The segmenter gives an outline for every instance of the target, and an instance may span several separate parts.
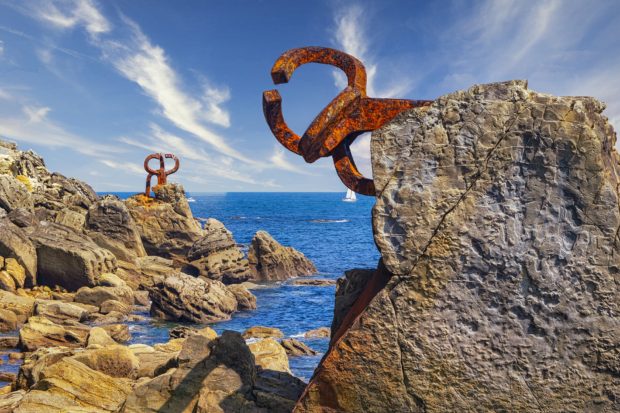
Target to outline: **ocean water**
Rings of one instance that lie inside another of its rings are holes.
[[[265,230],[282,244],[296,248],[313,261],[319,272],[316,277],[336,279],[342,276],[345,270],[356,268],[375,268],[380,255],[373,241],[371,222],[371,210],[375,198],[359,196],[357,202],[341,202],[344,194],[336,193],[216,193],[202,194],[192,193],[187,196],[194,200],[190,205],[194,216],[200,219],[217,218],[232,232],[236,242],[246,249],[257,230]],[[257,310],[234,313],[233,319],[209,325],[219,333],[225,330],[242,331],[249,327],[257,325],[280,328],[287,337],[295,337],[320,353],[312,357],[290,357],[290,363],[293,373],[304,380],[308,380],[328,346],[328,339],[305,339],[302,334],[310,329],[331,325],[335,287],[301,286],[292,285],[288,282],[267,283],[264,288],[251,291],[257,298]],[[168,330],[179,323],[166,323],[152,320],[134,323],[130,327],[133,335],[132,342],[149,344],[168,341]],[[124,198],[130,194],[116,194]]]
[[[194,201],[189,204],[195,217],[200,219],[215,218],[223,222],[233,234],[237,243],[246,249],[256,231],[265,229],[282,244],[296,248],[313,261],[320,273],[314,278],[325,278],[336,279],[342,276],[345,270],[356,268],[375,268],[379,257],[372,235],[371,214],[374,198],[359,196],[357,202],[342,202],[344,193],[194,193],[189,195]],[[287,282],[264,283],[264,288],[251,291],[257,298],[257,310],[235,313],[231,320],[210,324],[219,334],[226,329],[241,332],[250,327],[256,325],[280,328],[286,336],[299,339],[318,352],[318,356],[306,357],[293,357],[289,359],[292,372],[305,381],[309,379],[328,346],[328,339],[304,339],[303,332],[325,326],[329,327],[332,321],[335,287],[295,286]],[[131,343],[155,344],[168,341],[170,329],[180,324],[155,320],[149,317],[145,321],[129,323],[132,334]],[[0,355],[0,371],[17,372],[19,365],[8,363],[7,355]],[[123,199],[133,194],[127,193],[114,193]]]

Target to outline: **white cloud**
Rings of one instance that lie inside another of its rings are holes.
[[[0,41],[0,56],[1,58],[4,53],[4,43],[1,39]]]
[[[0,117],[0,125],[2,125],[2,135],[18,142],[27,142],[43,146],[54,148],[66,148],[85,155],[98,156],[122,152],[122,150],[116,146],[95,143],[94,141],[77,135],[66,130],[55,122],[49,119],[47,115],[50,111],[49,107],[27,106],[23,106],[20,114],[13,116],[8,116]]]
[[[39,0],[30,2],[25,4],[29,9],[33,16],[39,20],[49,24],[54,27],[61,29],[69,29],[78,26],[83,26],[90,35],[94,36],[111,31],[111,26],[107,19],[100,13],[94,1],[88,0],[63,0],[59,1],[49,0]]]
[[[272,155],[270,158],[271,166],[283,170],[300,174],[308,175],[312,175],[310,171],[303,169],[297,167],[291,163],[286,159],[286,153],[282,147],[276,146]]]
[[[44,121],[51,109],[51,108],[47,107],[25,106],[22,109],[24,113],[28,118],[28,122],[33,123],[38,123]]]
[[[108,159],[101,159],[100,162],[110,168],[123,171],[124,172],[129,172],[133,174],[140,175],[145,175],[146,171],[141,167],[135,163],[127,162],[120,162]]]

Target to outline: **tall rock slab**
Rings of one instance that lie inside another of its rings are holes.
[[[620,410],[620,247],[619,158],[614,148],[616,135],[602,112],[605,106],[590,97],[557,97],[529,91],[524,80],[477,86],[439,98],[430,108],[407,111],[373,134],[371,149],[377,200],[373,213],[375,239],[387,268],[393,275],[339,339],[335,340],[296,407],[296,412],[443,412],[447,411],[608,412]]]

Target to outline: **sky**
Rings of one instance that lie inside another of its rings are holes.
[[[344,191],[329,157],[307,165],[302,158],[284,149],[271,134],[262,115],[262,91],[274,88],[269,71],[278,56],[289,48],[327,45],[357,56],[367,67],[369,97],[431,99],[475,84],[526,78],[532,90],[558,95],[590,95],[607,103],[606,115],[618,130],[620,117],[620,1],[489,0],[469,1],[303,1],[231,0],[227,1],[101,0],[0,0],[0,138],[18,143],[21,149],[32,149],[45,158],[48,169],[89,182],[97,191],[143,191],[146,174],[141,163],[152,152],[172,152],[180,158],[181,168],[169,180],[182,183],[189,192],[286,191]],[[343,87],[343,75],[327,65],[309,64],[298,69],[289,83],[277,87],[283,98],[284,118],[300,136],[318,113]],[[362,136],[352,146],[357,164],[366,175],[371,174],[368,136]]]

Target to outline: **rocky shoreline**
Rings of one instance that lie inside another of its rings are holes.
[[[42,158],[31,151],[21,151],[13,144],[0,140],[0,331],[4,333],[0,344],[13,362],[22,363],[16,376],[5,372],[0,378],[7,384],[0,388],[0,412],[32,412],[75,411],[91,412],[236,411],[290,411],[305,385],[290,372],[287,356],[315,355],[313,350],[293,339],[285,339],[274,331],[257,336],[251,330],[242,334],[225,331],[220,337],[211,329],[172,329],[170,341],[149,346],[141,344],[125,345],[131,336],[127,323],[141,319],[144,312],[160,320],[205,324],[229,319],[236,311],[256,309],[253,283],[313,275],[317,269],[301,252],[281,245],[264,231],[259,231],[252,240],[247,258],[223,223],[209,218],[203,225],[193,217],[182,186],[173,183],[155,187],[153,199],[139,194],[123,200],[111,195],[99,197],[86,183],[48,171]]]

